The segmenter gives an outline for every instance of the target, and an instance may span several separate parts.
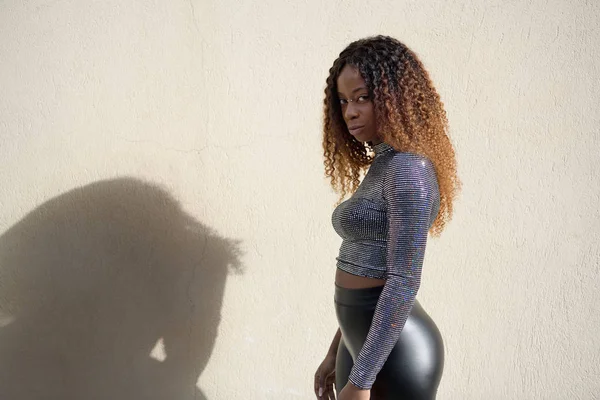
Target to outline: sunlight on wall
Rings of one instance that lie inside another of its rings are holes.
[[[156,343],[153,349],[151,350],[150,355],[151,358],[156,360],[160,362],[164,362],[167,358],[167,356],[163,338],[160,338]]]

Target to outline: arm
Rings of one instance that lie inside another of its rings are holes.
[[[428,231],[432,215],[439,201],[439,192],[435,171],[430,161],[418,155],[406,153],[397,153],[390,162],[384,181],[383,195],[387,207],[388,224],[386,271],[386,281],[375,310],[372,323],[365,342],[354,364],[349,379],[354,385],[362,389],[370,389],[399,337],[413,305],[420,285],[422,265]]]
[[[339,328],[336,333],[325,358],[316,371],[314,379],[314,390],[315,394],[318,399],[335,399],[334,389],[335,375],[335,366],[338,346],[341,338],[341,332]]]
[[[333,339],[329,349],[327,353],[328,356],[336,356],[339,344],[341,337],[341,331],[339,327]]]

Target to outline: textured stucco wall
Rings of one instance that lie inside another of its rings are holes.
[[[420,300],[439,325],[446,343],[446,363],[439,399],[600,399],[600,216],[600,111],[600,2],[579,0],[481,1],[197,1],[4,1],[0,2],[0,399],[312,399],[312,376],[336,328],[331,301],[335,254],[340,243],[329,223],[334,197],[323,176],[320,143],[322,92],[328,68],[341,49],[352,40],[380,32],[400,38],[422,56],[446,104],[464,186],[453,221],[443,236],[429,243]]]

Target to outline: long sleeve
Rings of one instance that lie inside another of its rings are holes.
[[[364,344],[354,363],[349,379],[355,385],[364,389],[370,389],[398,339],[414,303],[417,292],[420,286],[422,266],[429,227],[439,208],[439,192],[435,170],[431,162],[424,157],[410,153],[395,153],[392,158],[385,173],[383,185],[383,195],[387,210],[388,225],[386,261],[386,281],[376,307],[371,326]]]

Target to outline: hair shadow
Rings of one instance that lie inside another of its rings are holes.
[[[183,399],[207,399],[196,383],[208,363],[216,340],[226,278],[229,273],[242,273],[238,240],[224,238],[183,211],[178,203],[168,192],[156,185],[131,178],[99,181],[70,191],[43,203],[0,236],[0,398],[15,400],[50,399]]]

